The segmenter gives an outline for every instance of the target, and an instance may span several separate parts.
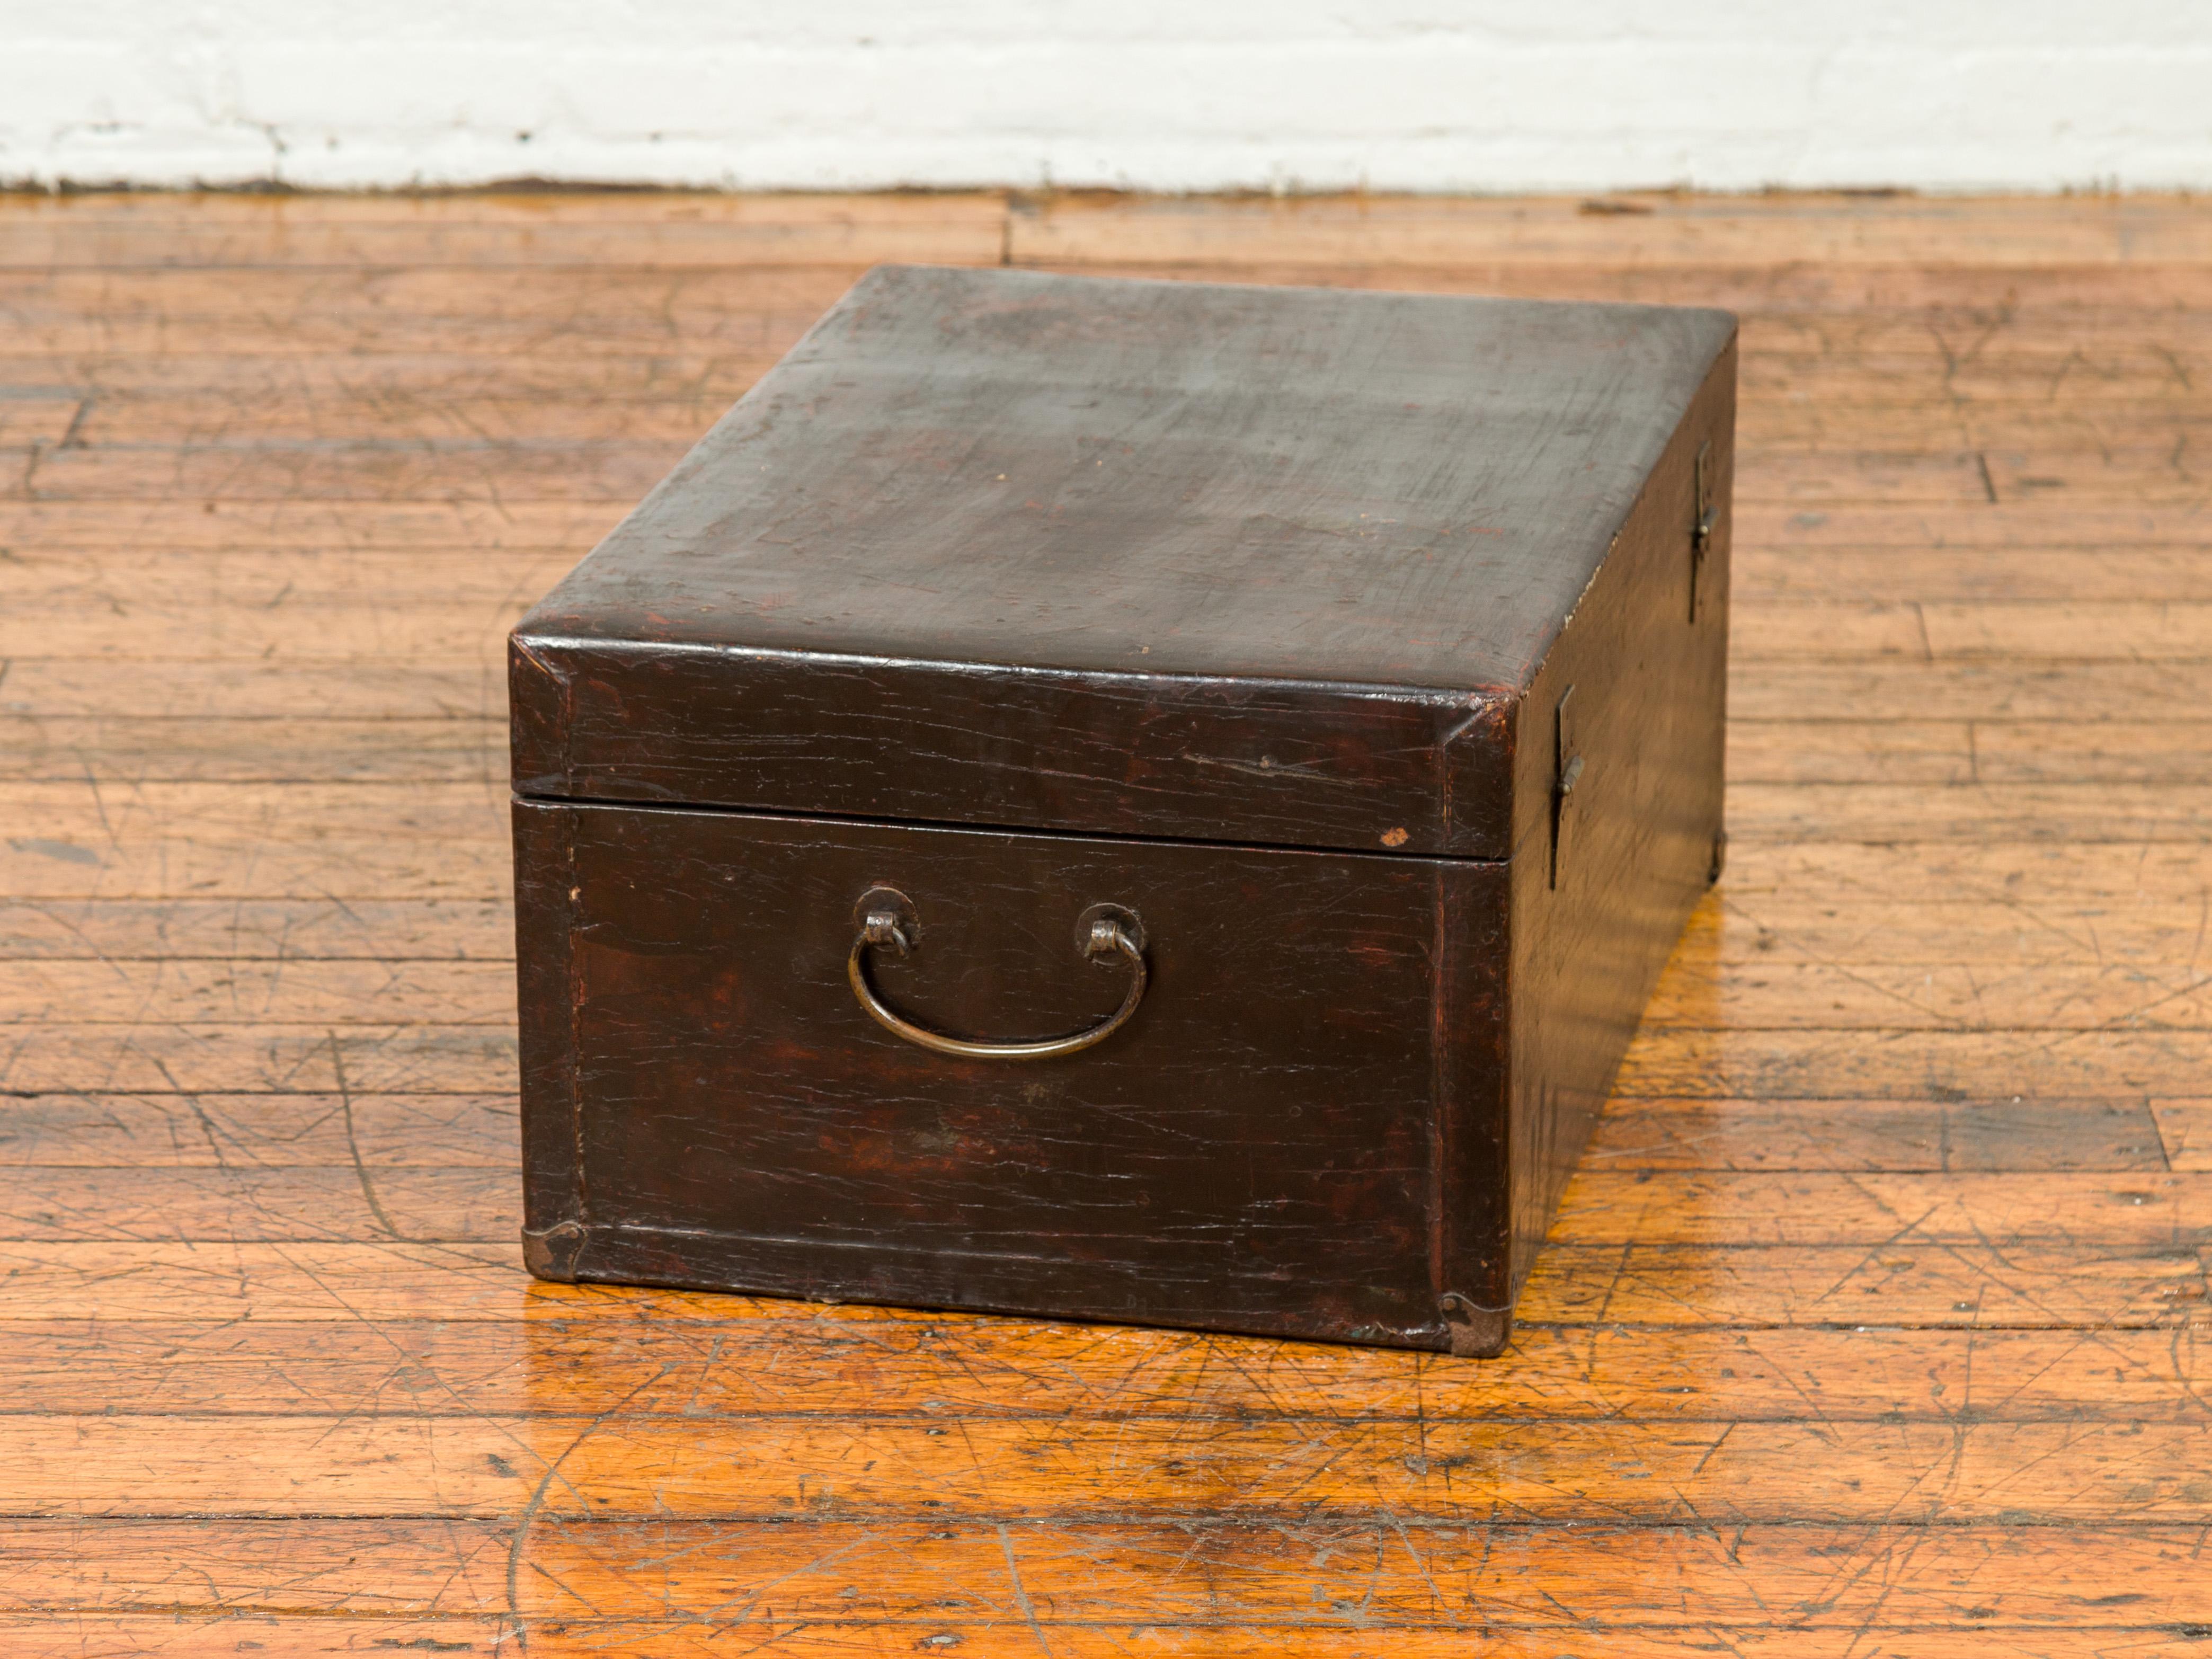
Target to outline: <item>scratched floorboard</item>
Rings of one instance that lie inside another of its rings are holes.
[[[0,1651],[41,1656],[382,1653],[1261,1655],[2202,1656],[2212,1610],[2212,206],[2183,201],[1659,198],[1615,202],[1069,200],[941,197],[0,198]],[[1528,1291],[1514,1351],[1498,1363],[677,1293],[533,1285],[515,1249],[501,632],[863,268],[885,258],[1730,306],[1745,316],[1729,874],[1685,936]]]

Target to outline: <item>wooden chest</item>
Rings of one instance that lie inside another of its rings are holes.
[[[1515,1297],[1662,963],[1719,862],[1735,323],[1721,313],[884,267],[865,278],[514,633],[511,665],[528,1264],[537,1274],[1201,1328],[1486,1354],[1505,1343]]]

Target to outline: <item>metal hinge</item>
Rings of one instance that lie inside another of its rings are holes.
[[[1701,443],[1695,459],[1693,511],[1691,545],[1689,620],[1694,624],[1701,617],[1705,586],[1705,567],[1717,520],[1717,509],[1714,498],[1714,466],[1711,439]]]
[[[1549,878],[1552,889],[1557,889],[1574,822],[1575,789],[1586,767],[1575,732],[1571,702],[1575,687],[1570,685],[1562,694],[1555,711],[1555,765],[1552,801],[1552,832]]]

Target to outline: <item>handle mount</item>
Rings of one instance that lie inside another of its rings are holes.
[[[1149,982],[1142,925],[1133,912],[1115,904],[1094,904],[1085,910],[1078,923],[1076,947],[1085,958],[1103,963],[1121,957],[1131,970],[1128,989],[1118,1010],[1101,1022],[1067,1036],[1029,1041],[989,1042],[956,1037],[910,1021],[889,1006],[876,992],[866,972],[867,952],[878,947],[904,957],[919,947],[920,928],[912,902],[896,890],[878,887],[864,895],[856,908],[859,927],[848,961],[848,980],[859,1005],[879,1025],[901,1038],[935,1052],[966,1058],[1003,1060],[1041,1060],[1073,1054],[1097,1044],[1117,1031],[1135,1012]]]

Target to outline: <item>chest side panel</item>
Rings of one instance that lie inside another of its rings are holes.
[[[1516,760],[1516,851],[1514,861],[1512,1127],[1516,1287],[1527,1272],[1682,926],[1715,876],[1723,807],[1729,522],[1736,358],[1732,346],[1715,365],[1586,598],[1569,621],[1522,709]],[[1700,473],[1710,526],[1700,543]]]
[[[708,811],[519,804],[519,816],[544,815],[520,840],[572,872],[566,1010],[556,1028],[574,1054],[579,1243],[573,1274],[1443,1347],[1437,1276],[1454,1249],[1440,1194],[1439,1077],[1470,1083],[1437,1054],[1440,954],[1453,951],[1451,1044],[1499,1056],[1504,871],[1482,864],[810,821]],[[860,1010],[848,979],[857,900],[878,886],[905,895],[919,932],[911,954],[869,953],[871,984],[902,1015],[940,1031],[1002,1039],[1054,1035],[1112,1013],[1127,979],[1078,953],[1077,918],[1093,902],[1124,905],[1142,921],[1150,983],[1129,1024],[1092,1050],[1049,1061],[1002,1062],[943,1056],[890,1035]],[[1486,917],[1486,940],[1449,937]]]

